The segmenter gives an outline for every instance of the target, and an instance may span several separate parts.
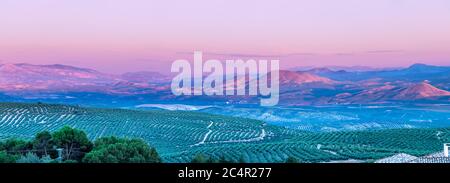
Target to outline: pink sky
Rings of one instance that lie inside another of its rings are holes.
[[[450,65],[450,0],[375,0],[371,1],[351,0],[192,0],[135,0],[131,1],[113,0],[1,0],[0,5],[0,62],[14,63],[23,62],[35,64],[65,64],[98,69],[100,71],[117,73],[141,70],[154,70],[162,72],[169,72],[172,61],[179,58],[192,59],[192,55],[188,54],[196,50],[203,51],[211,58],[223,59],[228,58],[273,58],[280,59],[282,69],[297,66],[360,65],[379,67],[392,67],[405,66],[418,62],[439,65]]]

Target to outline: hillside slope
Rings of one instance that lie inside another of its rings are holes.
[[[124,137],[142,138],[157,149],[165,162],[189,162],[193,156],[199,153],[206,154],[217,158],[222,156],[230,160],[236,160],[243,159],[247,162],[282,162],[288,157],[294,157],[304,162],[319,162],[350,159],[365,160],[377,159],[390,156],[400,152],[420,156],[441,150],[442,143],[450,141],[450,128],[434,129],[400,129],[369,131],[356,131],[321,133],[314,133],[289,129],[268,125],[262,121],[190,112],[164,111],[145,111],[117,109],[84,108],[76,106],[41,104],[0,103],[0,139],[15,137],[20,138],[30,138],[37,132],[45,130],[54,131],[66,125],[85,130],[91,139],[112,135]]]

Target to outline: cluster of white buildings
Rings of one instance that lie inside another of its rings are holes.
[[[375,163],[450,163],[449,151],[450,147],[450,143],[446,143],[445,145],[444,143],[444,149],[443,151],[420,157],[418,157],[403,153],[398,154],[375,161]]]

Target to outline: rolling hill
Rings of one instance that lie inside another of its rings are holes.
[[[259,103],[259,96],[173,96],[170,85],[170,77],[154,72],[132,72],[119,75],[102,73],[95,70],[62,65],[0,64],[0,96],[4,101],[17,102],[36,102],[40,101],[54,103],[64,103],[100,106],[128,107],[132,105],[151,103],[164,103],[168,102],[193,105],[202,104],[208,105],[215,104],[252,104]],[[336,71],[326,68],[318,68],[305,71],[293,71],[281,70],[279,75],[280,83],[280,105],[331,105],[389,103],[411,103],[411,101],[423,103],[448,103],[450,87],[449,79],[450,71],[449,67],[415,64],[407,68],[391,70],[359,71]],[[248,85],[244,77],[237,82],[240,87]],[[229,82],[225,83],[226,89],[234,88],[234,84],[227,86]]]
[[[104,73],[91,69],[55,64],[57,65],[33,65],[31,64],[21,63],[19,64],[0,64],[0,91],[9,92],[23,92],[25,91],[38,93],[43,92],[49,93],[50,92],[56,93],[61,92],[87,92],[110,93],[121,93],[130,94],[137,90],[147,89],[151,89],[156,85],[152,85],[152,80],[157,84],[168,81],[167,77],[158,73],[144,72],[126,73],[122,75],[117,75]]]
[[[412,99],[416,99],[434,97],[450,96],[450,92],[443,90],[437,88],[426,82],[421,82],[423,83],[416,84],[403,89],[393,98],[398,99],[407,99],[411,100]]]
[[[392,81],[399,80],[415,82],[420,82],[424,80],[427,80],[438,83],[443,82],[449,82],[450,67],[446,66],[436,66],[417,63],[410,66],[406,68],[399,69],[371,70],[363,71],[365,70],[357,71],[334,70],[330,69],[315,69],[315,68],[304,71],[306,72],[313,73],[318,75],[324,77],[339,81],[361,81],[375,78],[379,78],[385,81]]]
[[[332,81],[333,80],[323,77],[317,76],[317,75],[305,72],[297,72],[284,70],[280,70],[279,73],[280,84],[301,84],[317,82],[324,83],[331,83]]]
[[[294,157],[304,162],[322,162],[351,159],[365,161],[391,156],[398,153],[405,153],[418,156],[440,151],[442,143],[450,141],[450,128],[428,129],[399,129],[368,131],[352,131],[321,133],[315,133],[278,127],[266,124],[262,121],[192,112],[168,111],[147,111],[116,109],[86,108],[75,106],[46,104],[0,103],[0,123],[1,139],[14,137],[19,138],[30,138],[37,132],[44,130],[54,131],[66,125],[85,130],[91,139],[112,135],[124,137],[142,138],[157,149],[165,162],[189,162],[193,156],[200,153],[215,157],[224,157],[231,160],[243,159],[247,162],[282,162],[289,157]]]

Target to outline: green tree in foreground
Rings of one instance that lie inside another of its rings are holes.
[[[300,163],[300,161],[299,160],[295,158],[290,156],[290,157],[287,158],[285,162],[286,163]]]
[[[12,138],[7,140],[3,142],[0,142],[0,151],[6,151],[10,154],[14,154],[15,155],[20,154],[18,155],[23,154],[27,152],[31,149],[32,145],[31,143],[22,139]]]
[[[220,156],[219,160],[216,162],[221,163],[236,163],[234,161],[226,159],[225,156]]]
[[[0,163],[14,163],[16,160],[17,156],[11,155],[9,154],[5,151],[0,151]]]
[[[83,162],[88,163],[157,163],[162,162],[155,148],[150,147],[147,143],[140,139],[128,139],[113,137],[104,137],[96,140],[93,150],[87,154],[83,159]]]
[[[224,156],[223,155],[215,158],[212,156],[207,156],[203,154],[199,153],[201,154],[198,154],[192,158],[191,163],[246,163],[246,162],[243,156],[239,156],[241,157],[236,161],[231,159],[228,159]]]
[[[63,148],[63,159],[66,160],[70,160],[81,161],[85,153],[89,152],[92,148],[92,144],[89,140],[87,136],[83,131],[69,127],[70,126],[66,126],[52,134],[52,140],[55,145],[60,148]]]
[[[16,160],[16,163],[49,163],[53,161],[48,155],[41,158],[37,155],[29,152],[25,156],[21,156],[20,158]]]
[[[4,141],[0,141],[0,163],[56,163],[60,162],[65,163],[76,163],[80,162],[93,163],[158,163],[162,161],[155,148],[150,147],[147,143],[140,139],[128,139],[113,137],[108,137],[97,139],[94,146],[83,131],[66,126],[52,133],[45,131],[37,133],[31,141],[13,138]],[[55,160],[57,152],[55,148],[62,148],[62,161]]]
[[[43,131],[36,134],[35,137],[32,142],[33,146],[33,150],[35,150],[37,155],[42,156],[48,156],[49,154],[49,150],[51,150],[53,146],[53,142],[51,133],[47,131]],[[54,152],[53,154],[55,154]]]
[[[202,154],[197,154],[191,161],[191,163],[207,163],[211,161],[211,158],[208,157]]]
[[[238,163],[247,163],[247,162],[243,155],[241,155],[238,161]]]

